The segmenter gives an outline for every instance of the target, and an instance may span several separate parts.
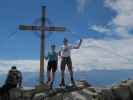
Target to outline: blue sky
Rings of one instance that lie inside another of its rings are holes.
[[[125,22],[125,17],[122,19],[118,16],[124,13],[121,11],[127,11],[127,13],[132,13],[127,9],[128,10],[124,10],[121,8],[117,8],[117,7],[121,1],[124,2],[126,1],[122,0],[116,0],[116,2],[113,1],[115,0],[47,0],[43,1],[39,0],[1,0],[0,5],[0,59],[39,59],[39,42],[38,32],[20,31],[18,30],[18,26],[19,24],[23,24],[30,25],[30,24],[39,25],[38,17],[39,18],[40,18],[41,6],[43,4],[47,7],[47,11],[46,13],[47,17],[50,22],[47,22],[47,25],[62,26],[63,26],[72,31],[72,32],[76,32],[77,35],[74,35],[70,32],[61,33],[47,33],[47,39],[46,42],[47,46],[53,43],[59,45],[57,46],[62,45],[62,41],[64,37],[68,37],[71,43],[75,43],[77,41],[81,38],[85,37],[87,38],[102,39],[109,37],[113,38],[119,36],[117,37],[122,37],[127,38],[131,37],[127,31],[131,31],[132,27],[132,22],[127,25],[127,24],[124,23],[128,21],[126,20]],[[119,23],[120,18],[122,20],[124,20],[123,23]],[[127,2],[132,2],[131,0],[127,0]],[[126,33],[127,32],[128,36],[122,33]],[[9,34],[13,34],[12,38]],[[119,28],[120,25],[124,25],[120,27]],[[112,5],[114,2],[114,6]],[[48,36],[48,34],[50,34],[50,36]]]
[[[68,37],[71,43],[75,43],[81,38],[83,38],[83,42],[81,48],[77,50],[72,50],[72,57],[74,69],[79,71],[82,70],[107,69],[132,69],[133,61],[133,36],[132,38],[133,32],[133,0],[48,0],[44,1],[34,0],[1,0],[0,3],[0,72],[7,72],[10,68],[10,66],[15,65],[19,67],[22,71],[27,72],[36,72],[39,68],[39,54],[40,44],[39,46],[40,41],[38,32],[22,31],[18,30],[18,25],[23,24],[28,25],[32,24],[35,25],[39,25],[39,20],[41,13],[41,2],[44,2],[45,6],[47,6],[47,25],[52,26],[62,26],[66,27],[69,31],[62,33],[51,33],[47,32],[46,48],[47,50],[50,44],[57,44],[58,47],[62,45],[62,41],[64,37]]]

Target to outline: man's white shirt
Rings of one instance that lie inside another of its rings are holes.
[[[74,47],[70,45],[67,46],[63,45],[60,50],[62,58],[63,57],[71,57],[71,49],[74,49]]]

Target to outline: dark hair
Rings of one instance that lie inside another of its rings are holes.
[[[11,69],[16,69],[16,66],[12,66]]]
[[[68,42],[68,39],[66,38],[64,38],[63,42]]]

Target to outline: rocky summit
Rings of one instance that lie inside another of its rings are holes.
[[[121,81],[120,84],[117,84],[110,87],[94,87],[90,85],[90,84],[85,81],[76,81],[76,86],[68,86],[65,88],[56,88],[51,90],[47,88],[45,87],[47,86],[43,86],[32,88],[28,88],[16,89],[12,89],[9,94],[9,100],[133,100],[133,80],[128,79],[128,80]]]

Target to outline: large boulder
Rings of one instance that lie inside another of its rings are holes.
[[[129,80],[126,80],[122,81],[120,85],[123,86],[128,87],[130,95],[130,100],[133,100],[133,80],[127,79]]]
[[[98,93],[101,99],[102,100],[114,100],[115,97],[114,97],[113,93],[110,88],[101,88],[101,91]]]
[[[113,86],[111,89],[113,93],[114,97],[115,95],[115,100],[131,100],[130,97],[130,91],[128,86],[126,85],[120,85],[116,86]]]
[[[131,93],[133,96],[133,80],[128,80],[126,83],[129,87]]]
[[[18,88],[13,88],[15,89],[11,89],[9,93],[9,96],[10,100],[20,100],[22,97],[21,90]]]
[[[23,88],[14,88],[10,90],[9,95],[10,100],[30,100],[35,91],[36,90],[32,87],[25,87]]]

